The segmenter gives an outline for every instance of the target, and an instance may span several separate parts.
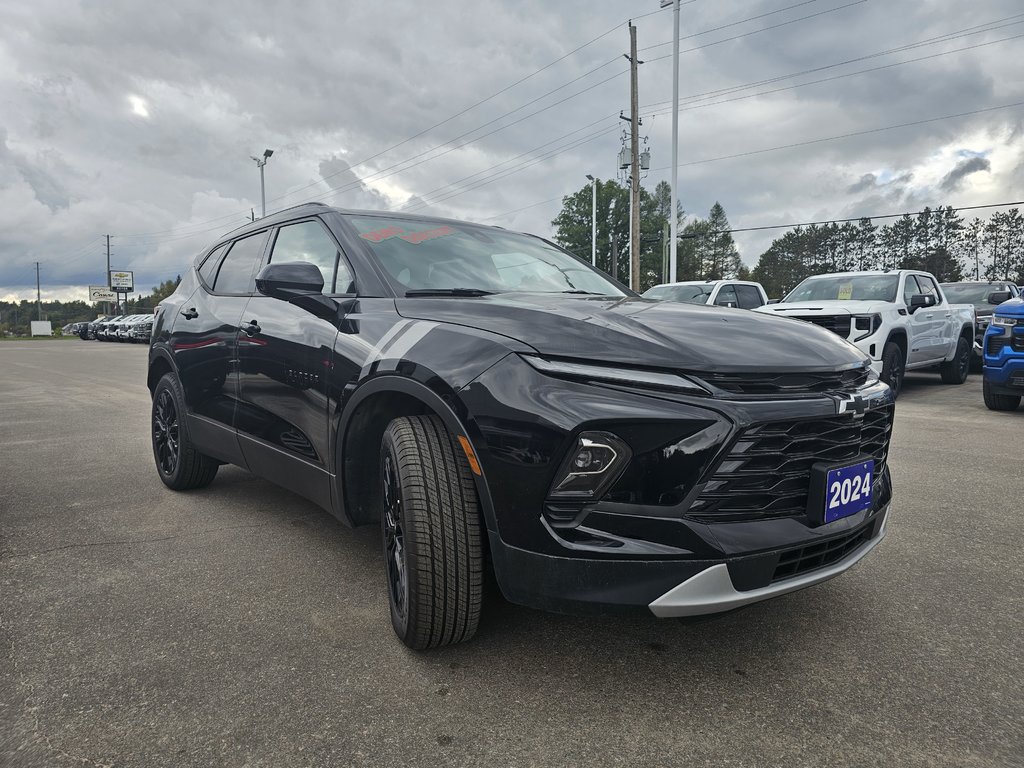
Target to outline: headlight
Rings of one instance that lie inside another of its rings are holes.
[[[858,341],[868,337],[878,330],[881,324],[881,314],[872,314],[870,315],[855,315],[853,319],[854,328],[859,334],[852,340]]]
[[[695,382],[681,375],[651,370],[609,367],[564,361],[553,361],[531,355],[522,355],[522,358],[538,371],[551,375],[588,381],[601,381],[642,387],[680,391],[700,395],[709,395],[707,391]]]
[[[551,487],[549,498],[587,500],[599,498],[618,477],[631,459],[631,451],[623,441],[611,433],[603,432],[583,432],[578,436],[574,445],[567,454]]]
[[[1018,324],[1018,320],[1014,318],[995,316],[992,321],[992,324],[999,327],[1010,328],[1014,327]]]

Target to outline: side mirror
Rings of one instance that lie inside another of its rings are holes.
[[[258,292],[269,297],[289,301],[300,296],[322,294],[324,283],[322,274],[317,266],[309,262],[287,262],[283,263],[271,263],[262,268],[256,278],[256,287]]]
[[[997,305],[1002,303],[1011,299],[1012,295],[1010,291],[994,291],[988,295],[987,302],[991,305]]]
[[[337,319],[339,311],[338,302],[322,293],[324,285],[323,276],[318,267],[308,262],[285,262],[287,263],[270,264],[261,269],[256,279],[256,287],[261,294],[288,302],[316,316],[333,322]]]
[[[766,303],[769,305],[777,304],[781,302],[781,300],[779,299],[768,299]]]
[[[916,294],[911,297],[910,308],[911,314],[921,308],[930,307],[935,305],[935,298],[933,295],[921,294]]]

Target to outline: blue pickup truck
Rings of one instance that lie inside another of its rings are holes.
[[[996,306],[993,319],[985,335],[983,365],[983,389],[985,405],[991,410],[1005,411],[1017,409],[1024,394],[1024,298],[1016,298]]]

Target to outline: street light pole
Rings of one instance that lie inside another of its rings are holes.
[[[256,163],[260,171],[261,195],[261,207],[262,213],[261,217],[266,217],[265,181],[264,178],[264,168],[269,157],[273,155],[273,150],[269,149],[265,149],[262,159],[255,156],[250,156]]]
[[[596,218],[596,178],[587,173],[586,178],[590,180],[592,184],[592,266],[596,266],[596,239],[597,235]]]
[[[678,131],[679,109],[679,39],[680,17],[680,0],[662,0],[661,6],[666,7],[670,2],[673,6],[673,20],[674,30],[672,63],[673,61],[673,102],[672,125],[672,162],[670,212],[670,256],[669,282],[677,282],[678,218],[677,212],[678,202]]]

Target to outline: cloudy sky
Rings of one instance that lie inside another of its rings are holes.
[[[259,173],[250,156],[274,149],[266,170],[268,211],[314,199],[343,207],[403,209],[480,221],[547,235],[563,196],[586,185],[585,174],[614,179],[624,110],[628,111],[628,17],[639,27],[641,129],[653,157],[647,187],[670,177],[672,15],[657,2],[493,0],[242,2],[215,0],[1,0],[0,5],[0,298],[35,298],[35,261],[40,261],[45,297],[85,298],[85,285],[103,282],[105,233],[112,235],[112,267],[134,270],[140,291],[182,271],[199,248],[259,212]],[[1019,0],[693,0],[682,4],[680,151],[680,201],[687,212],[704,215],[718,199],[737,228],[917,210],[926,205],[983,205],[1024,199],[1024,68],[1024,9]],[[774,234],[762,232],[736,235],[745,261],[752,265]]]

